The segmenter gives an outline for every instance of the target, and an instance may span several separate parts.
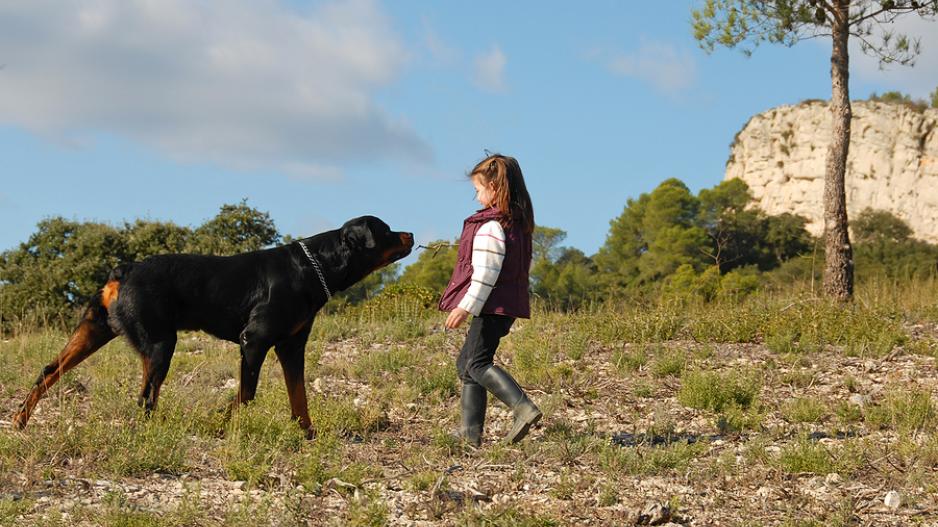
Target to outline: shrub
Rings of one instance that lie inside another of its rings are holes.
[[[732,405],[747,408],[752,405],[761,389],[761,380],[752,372],[721,373],[708,371],[693,371],[685,374],[682,379],[682,384],[678,394],[678,399],[683,405],[693,408],[720,412]]]

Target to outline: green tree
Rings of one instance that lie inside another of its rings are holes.
[[[911,238],[913,232],[906,222],[886,210],[875,210],[871,208],[866,208],[858,214],[856,218],[851,222],[851,229],[857,243],[864,243],[881,241],[904,242]]]
[[[37,232],[17,248],[0,254],[0,275],[4,279],[0,288],[0,312],[5,319],[33,314],[57,317],[68,317],[72,309],[86,303],[104,283],[111,269],[118,263],[126,259],[126,245],[120,231],[110,226],[99,223],[82,223],[55,217],[40,221]]]
[[[920,49],[919,42],[904,35],[897,36],[884,28],[906,13],[916,13],[922,16],[938,14],[938,0],[705,0],[701,9],[692,9],[693,31],[702,48],[711,53],[717,45],[732,48],[747,42],[752,47],[743,47],[744,53],[750,54],[755,46],[767,42],[792,46],[802,40],[830,36],[832,41],[831,64],[832,97],[830,106],[833,117],[832,138],[828,153],[825,176],[824,205],[826,257],[823,288],[829,296],[841,300],[851,300],[853,292],[853,274],[852,249],[849,238],[844,183],[849,144],[852,113],[848,88],[849,66],[848,41],[851,36],[859,40],[863,52],[878,57],[881,63],[912,64]],[[877,29],[883,37],[879,43],[870,41]]]
[[[887,91],[880,95],[879,95],[874,92],[869,98],[871,101],[875,101],[896,104],[909,104],[913,103],[911,96],[897,91]]]
[[[640,195],[638,199],[629,199],[625,208],[620,216],[611,221],[609,233],[604,244],[593,258],[598,278],[603,288],[613,293],[624,290],[643,287],[656,282],[661,278],[670,274],[683,264],[689,264],[696,268],[703,267],[705,259],[704,249],[708,244],[706,232],[698,223],[699,201],[680,180],[670,179],[663,182],[650,193]]]
[[[705,248],[708,242],[705,230],[698,225],[699,200],[691,193],[683,182],[672,178],[663,182],[650,194],[642,220],[642,235],[647,245],[647,250],[640,255],[638,263],[639,274],[638,279],[639,283],[652,282],[670,274],[683,264],[689,264],[697,268],[704,267]]]
[[[430,249],[425,250],[419,254],[417,261],[407,266],[398,281],[399,283],[419,286],[442,293],[448,284],[456,263],[458,248],[457,244],[441,240],[429,244]]]
[[[550,305],[564,310],[575,309],[584,305],[596,297],[597,289],[597,283],[595,279],[595,269],[590,259],[579,249],[565,247],[561,251],[556,261],[552,262],[543,259],[532,267],[532,278],[535,278],[535,285],[531,288],[534,294],[547,300]]]
[[[853,235],[857,242],[856,259],[859,279],[871,279],[882,278],[907,280],[911,279],[934,278],[938,269],[938,246],[912,238],[913,231],[906,222],[887,211],[867,208],[860,212],[851,223]]]
[[[533,254],[532,259],[536,261],[544,259],[553,260],[557,257],[556,253],[559,249],[559,245],[566,237],[567,233],[561,229],[557,228],[548,227],[537,225],[532,236],[532,250]]]
[[[189,241],[192,236],[192,230],[187,227],[179,226],[171,222],[147,221],[138,219],[131,223],[125,223],[122,230],[127,247],[128,259],[139,261],[149,256],[159,254],[184,252],[189,245]]]
[[[276,244],[279,240],[280,236],[269,214],[250,207],[244,199],[238,205],[224,204],[216,216],[196,229],[190,238],[187,250],[196,253],[220,255],[229,255],[256,250]]]
[[[710,239],[710,247],[704,249],[704,253],[721,272],[726,272],[736,267],[753,264],[762,264],[764,260],[764,247],[765,215],[757,208],[746,209],[752,200],[748,185],[740,179],[734,178],[720,183],[712,189],[702,189],[698,195],[700,206],[699,221]]]
[[[938,108],[938,87],[936,87],[936,89],[930,94],[931,106],[933,108]]]
[[[896,104],[905,106],[920,112],[928,108],[928,104],[926,101],[913,99],[910,95],[895,91],[887,91],[880,95],[873,92],[868,100],[892,104]]]
[[[595,267],[590,258],[578,249],[567,247],[557,247],[566,236],[566,232],[558,228],[538,226],[535,230],[532,243],[534,247],[534,255],[530,274],[532,294],[547,301],[551,306],[566,310],[580,307],[593,298],[597,290],[595,275]]]
[[[804,217],[788,213],[767,217],[764,239],[772,259],[772,267],[776,267],[789,260],[810,251],[814,244],[814,239],[805,228],[807,221]]]
[[[622,214],[611,222],[611,227],[605,243],[591,260],[601,291],[614,293],[630,289],[647,290],[662,287],[665,293],[673,295],[682,287],[692,287],[692,296],[708,299],[718,294],[718,281],[713,280],[713,273],[724,274],[746,267],[744,283],[751,283],[752,269],[767,271],[812,248],[812,238],[805,229],[806,219],[790,214],[769,217],[754,204],[747,184],[738,178],[724,181],[710,189],[702,189],[695,198],[680,180],[671,179],[664,182],[653,191],[628,202]],[[737,273],[734,279],[744,276]]]
[[[648,249],[647,243],[644,237],[642,224],[645,211],[650,196],[645,192],[636,199],[628,198],[623,212],[618,217],[610,221],[610,229],[605,242],[596,255],[592,258],[599,274],[599,278],[605,290],[617,291],[630,287],[639,275],[638,260]]]

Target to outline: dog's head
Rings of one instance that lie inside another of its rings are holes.
[[[372,272],[409,255],[414,245],[413,233],[392,231],[385,222],[375,216],[363,216],[347,221],[338,231],[340,251],[347,255],[346,280],[342,290],[359,281]]]

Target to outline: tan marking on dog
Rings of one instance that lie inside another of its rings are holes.
[[[301,320],[300,322],[296,324],[292,330],[290,332],[290,336],[296,335],[298,333],[303,329],[306,327],[309,322],[308,320]]]
[[[107,342],[111,338],[102,338],[94,328],[93,323],[83,321],[71,337],[64,348],[52,363],[46,366],[43,371],[49,370],[40,377],[22,404],[20,410],[14,418],[14,424],[19,428],[25,427],[35,406],[43,395],[67,372],[85,359]]]
[[[119,288],[119,282],[113,280],[106,283],[102,290],[102,304],[105,309],[109,309],[111,303],[118,298]]]

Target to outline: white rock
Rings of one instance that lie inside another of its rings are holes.
[[[841,483],[842,479],[840,475],[836,473],[831,473],[826,476],[825,481],[826,485],[837,485]]]
[[[845,181],[848,215],[854,215],[868,207],[889,211],[908,222],[916,238],[938,243],[938,133],[933,133],[938,125],[938,109],[927,109],[919,113],[903,105],[854,101],[851,141]],[[747,182],[760,209],[772,215],[788,212],[808,218],[807,229],[816,236],[823,232],[823,184],[827,152],[831,137],[832,120],[828,105],[822,101],[775,108],[752,117],[739,133],[732,147],[726,170],[726,179],[739,178]]]
[[[895,510],[899,508],[901,504],[901,497],[899,493],[895,491],[890,491],[885,495],[884,500],[884,504],[889,508]]]
[[[863,407],[867,406],[871,401],[870,397],[866,395],[855,393],[850,396],[848,400],[851,404],[858,406]]]

